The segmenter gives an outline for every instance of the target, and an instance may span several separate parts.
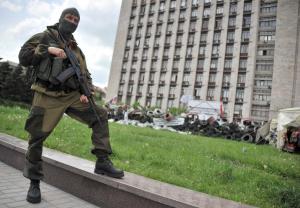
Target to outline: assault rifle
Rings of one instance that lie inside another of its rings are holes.
[[[72,51],[68,46],[65,40],[61,34],[59,32],[59,35],[63,43],[65,53],[71,64],[71,65],[72,66],[65,70],[56,77],[56,78],[60,83],[64,83],[67,79],[74,75],[76,75],[77,78],[79,82],[80,88],[82,89],[83,93],[88,99],[90,105],[96,117],[96,118],[100,125],[101,125],[101,121],[99,116],[96,110],[96,105],[92,96],[92,93],[88,86],[80,69],[80,65],[75,55]]]

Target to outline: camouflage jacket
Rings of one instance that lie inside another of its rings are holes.
[[[19,61],[21,65],[26,66],[33,66],[38,71],[40,64],[44,59],[48,59],[53,60],[54,56],[48,53],[48,47],[53,46],[51,47],[63,48],[62,41],[61,41],[57,30],[58,24],[52,26],[48,26],[44,32],[33,35],[30,39],[25,42],[21,49],[19,53]],[[84,54],[78,46],[73,36],[72,36],[69,42],[68,41],[69,46],[72,50],[76,56],[80,65],[81,72],[84,76],[91,91],[94,91],[92,83],[91,75],[87,68]],[[38,85],[40,84],[36,81],[31,88],[36,91],[41,91],[39,92],[45,93],[48,89],[41,89],[45,86]]]

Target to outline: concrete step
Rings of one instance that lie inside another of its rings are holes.
[[[94,174],[94,162],[90,161],[67,154],[50,149],[44,147],[43,152],[43,165],[45,176],[44,181],[84,200],[102,207],[113,208],[168,208],[172,207],[179,208],[250,208],[251,206],[228,200],[169,184],[158,181],[127,172],[126,171],[124,179],[116,179]],[[27,146],[27,142],[23,140],[4,134],[0,134],[0,160],[9,165],[21,170],[24,165],[24,157]]]

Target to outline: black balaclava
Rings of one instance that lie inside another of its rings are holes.
[[[78,25],[76,25],[64,19],[65,15],[67,14],[71,14],[79,18],[80,20],[80,15],[77,9],[75,8],[68,8],[64,10],[63,11],[60,17],[59,21],[59,25],[58,27],[59,31],[64,38],[64,39],[69,40],[73,32],[75,32],[76,29]]]

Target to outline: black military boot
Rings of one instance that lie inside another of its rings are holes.
[[[94,172],[98,174],[106,175],[115,178],[120,178],[124,177],[124,172],[121,170],[116,169],[111,161],[108,157],[109,156],[102,156],[97,159]]]
[[[26,200],[31,203],[40,203],[41,201],[40,185],[40,181],[38,180],[31,180],[30,186],[28,191]]]

